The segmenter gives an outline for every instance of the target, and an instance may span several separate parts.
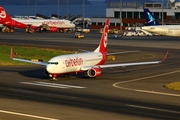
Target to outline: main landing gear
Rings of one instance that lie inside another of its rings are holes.
[[[58,75],[54,74],[49,77],[52,77],[52,80],[55,81],[57,80],[57,76]],[[69,78],[70,76],[70,74],[63,74],[62,76],[65,78]]]

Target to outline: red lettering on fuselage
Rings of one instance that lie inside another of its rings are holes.
[[[66,67],[70,67],[83,65],[83,59],[81,58],[75,57],[77,58],[70,58],[70,57],[66,59],[65,62]]]
[[[54,21],[52,20],[49,20],[45,21],[41,24],[46,24],[51,26],[62,25],[66,23],[63,21],[58,20]]]

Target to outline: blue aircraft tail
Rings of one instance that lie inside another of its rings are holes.
[[[146,19],[147,25],[149,26],[156,25],[160,25],[158,21],[154,18],[152,14],[149,10],[150,9],[144,8],[144,12]]]

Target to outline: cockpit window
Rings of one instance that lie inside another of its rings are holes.
[[[48,64],[53,64],[57,65],[59,63],[57,62],[48,62]]]

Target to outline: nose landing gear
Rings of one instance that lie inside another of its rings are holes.
[[[57,75],[55,74],[52,75],[52,80],[57,80]]]

